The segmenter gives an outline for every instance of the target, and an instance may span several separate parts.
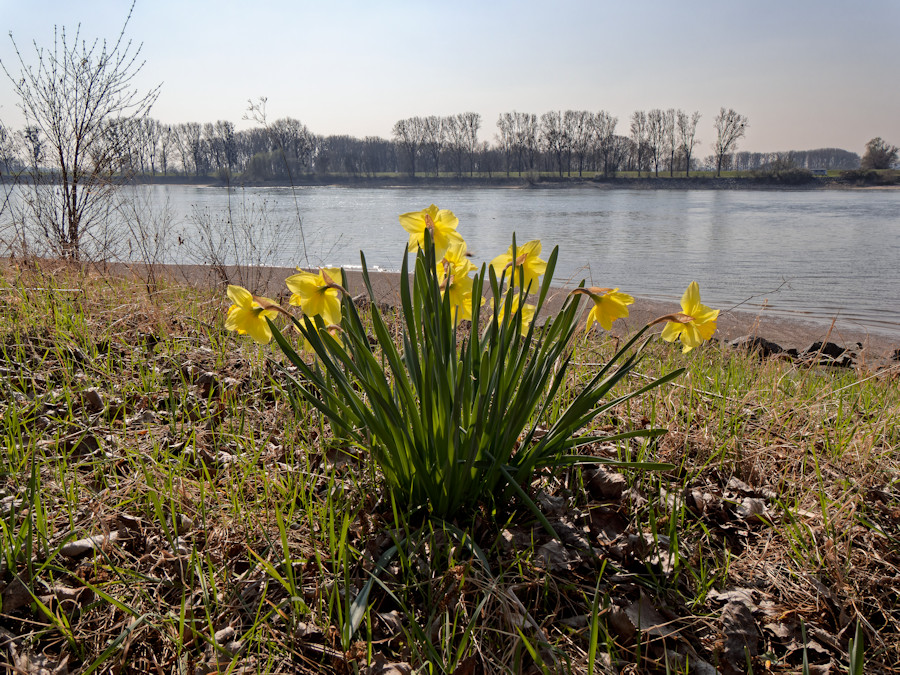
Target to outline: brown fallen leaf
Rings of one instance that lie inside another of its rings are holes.
[[[640,598],[624,609],[625,613],[636,629],[655,638],[661,638],[680,637],[679,631],[673,626],[671,621],[663,616],[654,606],[646,595],[641,594]]]
[[[108,535],[100,534],[70,542],[67,543],[60,548],[60,554],[66,557],[77,557],[100,548],[108,543],[113,543],[119,539],[119,534],[116,530]]]
[[[366,675],[411,675],[413,670],[410,664],[403,662],[388,662],[383,656],[378,655],[365,671]]]
[[[27,587],[17,576],[1,591],[0,598],[2,598],[2,610],[4,614],[8,614],[19,608],[32,602],[32,596]]]
[[[755,656],[759,654],[759,640],[760,636],[750,608],[743,602],[737,601],[730,601],[725,606],[722,613],[722,631],[725,637],[723,649],[723,659],[726,673],[744,673],[746,666],[746,655]]]

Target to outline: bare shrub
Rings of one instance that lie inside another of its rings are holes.
[[[273,204],[265,198],[257,199],[247,194],[245,189],[241,188],[239,198],[233,199],[233,190],[229,188],[227,207],[223,213],[214,212],[207,208],[194,208],[186,227],[179,236],[178,244],[183,250],[183,258],[196,264],[206,266],[213,281],[222,285],[235,284],[250,288],[264,288],[274,279],[277,270],[272,266],[290,233],[290,224],[275,217]]]

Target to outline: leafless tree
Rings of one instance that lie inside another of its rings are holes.
[[[170,158],[175,141],[175,135],[171,125],[161,125],[160,132],[158,153],[163,175],[166,176],[167,174]]]
[[[645,111],[635,111],[632,115],[630,128],[635,150],[638,176],[640,178],[643,161],[643,154],[646,147],[648,132],[648,118]]]
[[[724,158],[736,149],[738,140],[744,136],[748,123],[747,117],[739,114],[731,108],[726,110],[723,106],[715,119],[715,126],[717,137],[715,142],[714,155],[716,163],[716,176],[720,176]]]
[[[368,136],[363,141],[363,149],[362,154],[363,168],[368,176],[374,176],[380,171],[392,171],[396,170],[396,149],[394,144],[388,140],[380,137]]]
[[[136,143],[133,152],[137,157],[138,163],[142,174],[150,173],[155,175],[160,140],[163,127],[159,121],[149,117],[139,120],[137,135],[135,139]]]
[[[440,117],[436,116],[428,116],[421,119],[422,137],[422,143],[423,147],[431,159],[433,171],[435,176],[439,176],[440,155],[445,143],[445,130]]]
[[[675,155],[677,145],[676,128],[676,111],[673,109],[669,109],[664,112],[663,119],[663,143],[666,156],[667,155],[670,174],[670,178],[674,176]]]
[[[499,131],[497,138],[498,143],[507,160],[507,176],[509,176],[512,162],[512,156],[516,157],[516,167],[521,176],[522,171],[533,169],[539,143],[539,131],[537,115],[533,114],[514,112],[508,113],[502,113],[499,118],[497,124]]]
[[[446,140],[446,148],[454,160],[456,176],[458,177],[462,175],[463,156],[466,150],[466,146],[464,136],[464,130],[459,121],[458,116],[453,115],[443,118],[442,123]]]
[[[203,142],[209,153],[209,162],[210,168],[218,169],[223,166],[223,149],[221,141],[216,132],[215,124],[207,122],[202,125],[202,130]]]
[[[475,152],[478,171],[483,174],[486,173],[489,179],[492,177],[494,171],[498,170],[500,163],[500,150],[491,146],[486,140],[478,145]]]
[[[619,135],[614,135],[611,140],[608,163],[610,168],[610,174],[614,174],[619,168],[625,164],[629,156],[634,155],[633,144],[630,138]]]
[[[185,175],[191,173],[192,161],[190,134],[187,123],[181,123],[172,126],[173,135],[173,143],[178,152],[180,159],[182,173]]]
[[[681,152],[684,156],[686,175],[688,178],[691,167],[691,159],[693,151],[697,144],[696,137],[697,126],[701,117],[699,111],[694,111],[690,117],[680,109],[677,113],[676,124],[677,128],[678,144]]]
[[[305,124],[294,118],[289,117],[280,119],[265,127],[269,134],[272,149],[280,153],[284,153],[286,164],[299,172],[306,171],[310,169],[314,148],[314,135]]]
[[[538,147],[538,124],[536,114],[520,113],[513,111],[513,120],[514,148],[518,157],[520,175],[523,170],[531,171],[534,167],[534,162]]]
[[[406,156],[407,160],[407,165],[410,177],[415,177],[416,169],[416,160],[423,142],[424,132],[422,125],[421,118],[415,117],[396,121],[392,133],[397,143]]]
[[[462,135],[465,147],[469,160],[470,176],[474,171],[475,156],[479,146],[478,134],[481,124],[481,114],[473,112],[467,112],[457,115],[457,120],[463,131]]]
[[[570,148],[578,163],[578,176],[582,176],[586,158],[591,150],[594,138],[591,112],[585,111],[576,111],[568,110],[564,115],[564,123],[570,142]]]
[[[25,149],[33,180],[39,180],[39,173],[43,167],[43,163],[46,157],[46,147],[41,128],[35,125],[29,125],[24,128],[21,133],[22,143]]]
[[[541,116],[540,131],[540,140],[542,149],[548,154],[555,158],[559,176],[563,176],[564,158],[569,148],[569,140],[563,122],[562,112],[552,111],[545,113]]]
[[[654,168],[655,176],[658,177],[660,161],[664,153],[665,143],[665,135],[664,112],[659,109],[652,109],[647,115],[647,142]]]
[[[511,158],[515,142],[514,128],[515,128],[513,113],[501,113],[497,122],[498,132],[496,139],[500,150],[504,156],[506,164],[506,172],[508,178],[510,176],[511,168]]]
[[[134,79],[144,65],[139,60],[141,45],[134,46],[124,35],[133,9],[133,3],[118,37],[111,45],[104,40],[87,41],[82,38],[79,26],[71,39],[63,28],[55,30],[52,50],[35,46],[37,63],[29,66],[14,39],[10,36],[19,61],[19,74],[14,76],[3,62],[2,66],[17,95],[27,124],[40,127],[52,155],[57,189],[47,189],[34,180],[35,198],[43,204],[33,215],[41,214],[38,228],[53,251],[66,258],[80,259],[88,232],[106,214],[110,195],[122,182],[123,148],[131,150],[134,139],[118,137],[110,143],[109,132],[136,134],[138,126],[128,123],[147,115],[158,94],[159,86],[144,94],[135,88]]]
[[[602,165],[602,169],[605,177],[610,177],[613,165],[618,166],[611,161],[613,157],[615,142],[615,130],[617,125],[618,119],[606,111],[601,111],[591,117],[592,128],[599,159]]]

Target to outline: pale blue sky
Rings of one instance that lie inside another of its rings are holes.
[[[291,115],[305,122],[315,133],[389,136],[395,120],[408,116],[476,111],[483,116],[482,138],[493,138],[498,114],[512,109],[540,114],[552,109],[608,110],[619,117],[619,133],[627,133],[628,117],[634,109],[675,108],[702,112],[700,156],[709,154],[713,119],[721,105],[749,116],[749,130],[740,148],[756,151],[840,147],[861,153],[867,139],[879,135],[900,145],[900,91],[897,62],[900,39],[900,0],[630,1],[416,1],[362,2],[139,0],[127,34],[142,44],[146,64],[137,82],[141,87],[164,84],[152,115],[166,122],[231,120],[241,127],[247,99],[267,96],[270,119]],[[124,0],[0,0],[0,59],[14,73],[19,67],[6,32],[11,32],[28,60],[33,58],[32,40],[52,47],[54,24],[72,30],[80,21],[83,36],[115,38],[130,5]],[[20,126],[10,82],[0,79],[0,120]]]

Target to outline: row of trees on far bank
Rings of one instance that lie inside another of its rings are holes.
[[[539,115],[514,111],[500,114],[492,142],[479,140],[483,120],[479,113],[467,112],[446,116],[412,117],[396,121],[391,138],[316,135],[299,120],[288,117],[269,123],[265,113],[265,98],[251,105],[245,118],[257,123],[247,130],[237,130],[231,121],[165,124],[148,115],[160,88],[142,91],[133,84],[141,69],[140,48],[124,37],[133,4],[115,41],[85,40],[77,28],[73,36],[62,29],[55,33],[52,48],[46,50],[36,43],[32,66],[12,40],[19,66],[10,72],[8,62],[0,65],[18,96],[26,126],[16,132],[0,123],[0,182],[7,187],[0,194],[0,217],[10,202],[9,181],[25,176],[31,189],[22,191],[21,217],[5,222],[0,219],[0,244],[7,236],[3,228],[11,227],[14,241],[43,240],[54,254],[79,260],[88,234],[108,220],[116,188],[134,175],[211,177],[247,181],[293,181],[307,175],[371,176],[404,172],[409,175],[474,175],[555,173],[559,176],[592,173],[610,177],[621,171],[658,175],[714,167],[716,171],[770,166],[839,169],[860,166],[857,154],[830,149],[796,153],[741,153],[736,150],[748,127],[747,117],[723,106],[712,122],[716,134],[711,154],[699,163],[696,158],[701,113],[670,109],[636,110],[620,128],[618,118],[606,111],[550,111]],[[896,162],[897,149],[878,138],[868,143],[862,166],[876,168]]]
[[[759,170],[775,164],[807,169],[852,169],[860,167],[860,155],[836,148],[766,153],[739,151],[737,146],[749,125],[746,117],[723,107],[714,120],[715,139],[710,154],[698,157],[700,113],[671,109],[633,112],[625,129],[609,111],[550,111],[540,115],[513,111],[499,115],[493,142],[479,141],[483,117],[474,111],[447,116],[412,117],[396,121],[391,138],[317,134],[291,116],[238,131],[230,120],[202,123],[165,124],[146,115],[127,119],[107,120],[103,129],[106,147],[115,151],[116,161],[107,163],[116,170],[139,175],[234,178],[256,181],[278,181],[311,175],[373,176],[386,173],[401,173],[410,176],[519,175],[542,172],[563,176],[599,174],[609,178],[624,170],[642,175],[674,175],[699,170]],[[0,124],[0,172],[54,169],[57,145],[41,125],[31,124],[16,132]],[[872,166],[884,164],[884,148],[879,148]]]

